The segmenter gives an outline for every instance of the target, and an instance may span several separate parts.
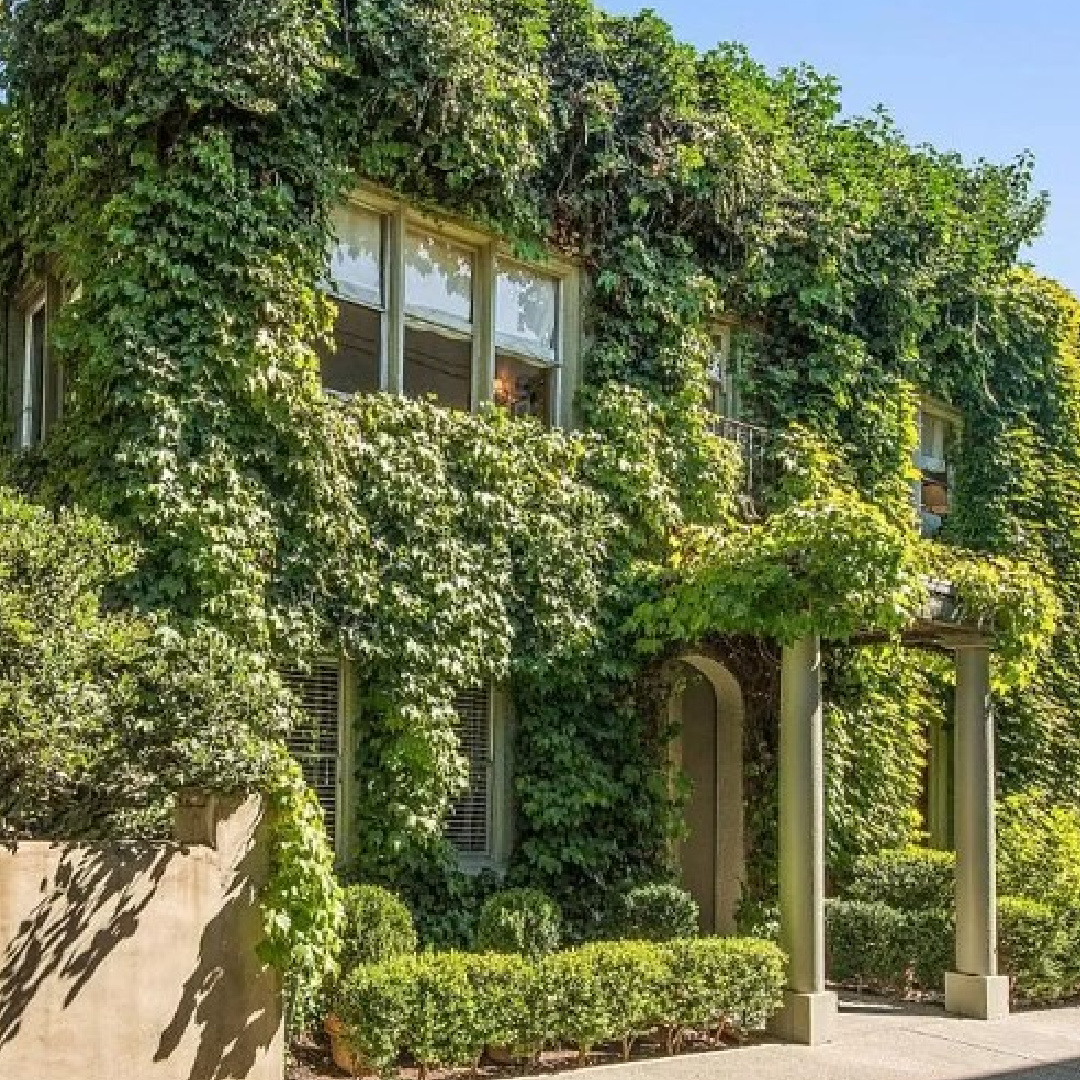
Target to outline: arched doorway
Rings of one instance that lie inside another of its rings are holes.
[[[678,734],[673,747],[673,763],[690,782],[691,792],[686,811],[687,837],[679,844],[678,857],[684,886],[695,898],[700,906],[702,930],[709,933],[734,934],[745,869],[743,799],[743,702],[738,683],[724,665],[703,656],[691,655],[680,661],[676,690],[671,700],[672,716]]]

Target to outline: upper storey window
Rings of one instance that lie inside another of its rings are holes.
[[[953,508],[953,458],[959,435],[959,417],[954,411],[939,403],[924,400],[920,406],[918,417],[919,441],[915,456],[915,465],[918,470],[917,501],[923,535],[932,536],[938,533]]]
[[[719,417],[732,420],[741,419],[741,401],[739,383],[739,357],[733,327],[725,325],[719,328],[714,338],[714,346],[708,370],[707,406],[710,412]]]
[[[345,395],[381,389],[414,397],[434,396],[442,405],[469,411],[490,400],[517,415],[533,415],[551,425],[568,422],[578,350],[577,274],[573,267],[548,265],[539,268],[508,260],[490,238],[457,226],[444,226],[375,196],[371,207],[350,203],[334,214],[335,242],[330,256],[329,287],[339,306],[333,347],[321,353],[323,384],[328,391]]]
[[[713,347],[707,372],[708,380],[706,405],[709,411],[719,418],[731,421],[747,421],[749,411],[743,398],[748,376],[753,369],[755,358],[760,348],[760,332],[751,327],[727,323],[717,326],[713,334]]]

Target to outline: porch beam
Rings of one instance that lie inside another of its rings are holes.
[[[994,734],[990,684],[990,649],[984,645],[956,649],[956,709],[954,763],[954,822],[956,853],[956,972],[946,973],[946,1011],[981,1019],[996,1019],[1008,1014],[1008,979],[997,974],[995,814],[995,782]]]
[[[779,879],[781,944],[788,956],[787,987],[784,1006],[774,1024],[777,1035],[794,1042],[813,1044],[828,1041],[836,1008],[836,996],[825,989],[824,867],[825,838],[820,640],[815,634],[783,647],[781,669],[781,697],[779,771]]]

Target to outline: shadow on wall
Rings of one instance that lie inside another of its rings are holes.
[[[24,1015],[45,983],[54,981],[64,985],[63,1007],[70,1006],[115,948],[138,931],[139,920],[177,851],[155,846],[127,846],[106,852],[78,845],[66,845],[57,849],[59,857],[51,877],[40,879],[42,898],[28,917],[20,923],[0,962],[0,1047],[17,1037]]]
[[[267,868],[264,844],[257,842],[258,806],[232,801],[234,827],[212,816],[213,846],[23,844],[13,851],[0,851],[0,1076],[46,1077],[62,1075],[173,1080],[280,1077],[282,1052],[281,996],[278,975],[259,960],[255,951],[262,932],[256,893]]]
[[[206,924],[198,947],[198,965],[184,983],[174,1013],[162,1032],[154,1056],[154,1062],[166,1061],[175,1053],[190,1030],[199,1031],[198,1047],[189,1074],[190,1080],[221,1080],[251,1077],[261,1057],[279,1037],[281,1029],[280,984],[276,972],[258,960],[254,947],[261,935],[261,918],[252,882],[257,880],[261,855],[253,848],[245,855],[215,917]]]

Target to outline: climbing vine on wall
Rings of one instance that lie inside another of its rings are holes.
[[[650,656],[707,634],[790,638],[811,628],[843,639],[866,626],[893,632],[917,605],[923,554],[908,507],[913,385],[956,404],[967,422],[952,539],[1010,561],[965,573],[969,603],[997,619],[1015,658],[1029,660],[1052,630],[1042,573],[1047,567],[1069,627],[1075,602],[1076,312],[1065,295],[1012,269],[1042,217],[1027,161],[970,167],[952,155],[910,146],[885,116],[842,120],[836,83],[806,68],[770,74],[736,46],[697,55],[653,15],[610,18],[586,0],[350,0],[349,4],[197,0],[22,0],[0,22],[7,101],[0,109],[0,266],[8,291],[25,276],[48,273],[79,286],[54,331],[69,387],[64,421],[43,449],[14,466],[38,499],[91,507],[141,547],[117,592],[129,606],[220,630],[290,663],[341,646],[353,660],[361,692],[357,873],[406,885],[429,912],[460,892],[437,827],[463,775],[453,732],[453,694],[484,679],[508,679],[518,717],[516,786],[519,838],[512,874],[557,892],[584,926],[615,883],[667,873],[674,805]],[[493,412],[474,417],[378,395],[341,406],[322,397],[314,345],[326,339],[334,311],[322,292],[332,205],[360,180],[483,224],[526,258],[550,246],[579,261],[589,280],[580,432],[556,434]],[[879,836],[866,822],[887,790],[894,821],[909,821],[925,687],[889,674],[888,656],[836,652],[834,688],[835,777],[846,777],[836,850],[846,859]],[[717,322],[735,318],[755,341],[741,387],[749,414],[770,428],[802,432],[785,443],[775,514],[762,521],[738,521],[736,452],[709,434],[701,404]],[[1033,686],[1007,697],[1003,768],[1008,777],[1064,776],[1033,734],[1075,751],[1080,669],[1066,628]],[[868,702],[899,696],[896,724],[879,723],[874,748],[853,749]],[[865,777],[879,765],[894,779],[876,791]],[[1003,580],[1015,586],[1004,606],[988,599]],[[769,767],[763,763],[756,798],[769,799]],[[760,695],[758,729],[775,703]]]

